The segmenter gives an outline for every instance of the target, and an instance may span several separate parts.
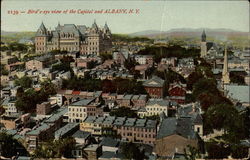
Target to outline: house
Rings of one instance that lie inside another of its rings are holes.
[[[149,116],[160,115],[161,113],[165,113],[163,114],[168,115],[168,110],[171,104],[170,101],[161,99],[149,99],[145,107],[146,108],[142,108],[137,111],[137,113],[141,118]]]
[[[1,104],[5,110],[5,115],[9,116],[13,114],[17,114],[18,113],[18,109],[17,109],[15,104],[16,100],[16,97],[6,97],[8,98],[4,99],[3,103]]]
[[[88,107],[87,109],[87,105],[91,105],[89,104],[94,101],[93,97],[92,99],[82,99],[73,103],[68,106],[68,110],[69,122],[79,122],[77,123],[84,121],[87,116],[88,109],[90,110]]]
[[[143,85],[145,89],[151,98],[163,98],[164,94],[165,81],[162,79],[156,76],[153,76],[152,78],[144,82]]]
[[[77,144],[85,145],[89,144],[91,136],[91,133],[90,132],[80,131],[82,130],[77,130],[72,136],[75,140]]]
[[[119,141],[116,140],[112,138],[108,137],[103,137],[103,138],[100,144],[102,145],[102,151],[105,152],[105,151],[110,152],[117,152],[119,148]]]
[[[173,57],[169,58],[162,58],[160,64],[164,65],[162,64],[164,64],[170,67],[176,67],[177,63],[177,57]]]
[[[54,61],[54,56],[51,55],[51,54],[47,54],[39,57],[37,57],[32,60],[30,60],[25,63],[25,67],[28,71],[30,69],[32,70],[37,69],[35,70],[40,70],[47,67],[53,63]]]
[[[86,155],[84,155],[84,157],[90,160],[97,160],[99,156],[100,157],[102,154],[102,149],[101,145],[97,144],[92,144],[88,145],[85,149],[84,147],[84,153],[85,151]]]
[[[150,64],[148,65],[153,66],[153,61],[154,63],[153,56],[154,55],[135,55],[135,57],[134,57],[136,62],[140,64]]]
[[[187,117],[180,118],[172,117],[170,118],[164,118],[161,123],[160,126],[159,131],[158,131],[154,150],[156,154],[160,157],[173,157],[176,153],[180,154],[184,154],[184,150],[187,146],[188,145],[192,146],[196,148],[198,147],[198,137],[192,126],[192,122],[191,118]]]
[[[156,121],[152,120],[142,119],[131,118],[121,117],[114,117],[110,116],[102,117],[97,117],[89,116],[81,123],[80,124],[80,130],[90,132],[94,135],[101,135],[111,131],[115,134],[121,135],[121,138],[124,140],[134,142],[143,143],[147,144],[152,145],[155,143],[156,131]]]
[[[140,65],[136,65],[135,67],[135,71],[137,71],[141,74],[139,75],[142,75],[142,78],[145,79],[146,77],[146,73],[149,69],[151,67],[147,64],[142,64]]]
[[[59,140],[60,138],[64,138],[68,136],[70,136],[76,132],[79,128],[79,124],[77,123],[67,123],[66,125],[62,127],[55,131],[54,136],[56,140]]]
[[[186,84],[178,83],[172,83],[169,85],[168,94],[169,92],[169,97],[171,101],[174,101],[180,104],[181,104],[185,103],[186,91]]]

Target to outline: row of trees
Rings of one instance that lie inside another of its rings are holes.
[[[98,79],[86,78],[82,78],[74,77],[68,80],[63,80],[63,88],[68,89],[76,90],[80,90],[85,91],[83,90],[92,91],[96,91],[101,90],[104,92],[108,93],[108,92],[113,93],[124,94],[122,93],[135,94],[146,94],[146,92],[142,84],[142,82],[137,82],[137,81],[133,79],[134,80],[127,79],[117,78],[113,80],[106,80],[108,79],[102,80]]]

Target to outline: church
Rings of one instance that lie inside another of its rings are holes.
[[[219,47],[213,42],[207,42],[206,38],[206,34],[204,29],[201,36],[201,43],[200,45],[201,51],[200,53],[201,57],[205,58],[203,57],[223,57],[223,54],[221,52]]]
[[[112,48],[112,34],[106,22],[103,28],[98,27],[95,20],[91,27],[87,27],[84,25],[67,24],[61,25],[59,23],[55,30],[48,30],[43,23],[43,21],[36,33],[35,38],[35,49],[36,53],[45,53],[54,50],[58,50],[72,52],[80,52],[80,54],[94,54],[99,55],[100,53],[107,52]]]

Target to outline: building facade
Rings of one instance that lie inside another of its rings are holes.
[[[77,26],[73,24],[58,25],[55,29],[56,30],[48,30],[43,23],[41,25],[37,31],[35,38],[35,45],[36,53],[43,53],[48,52],[52,50],[64,50],[70,52],[74,52],[76,51],[81,53],[82,54],[97,54],[108,51],[112,47],[112,43],[111,39],[112,37],[111,32],[106,22],[104,28],[99,28],[96,23],[97,22],[94,22],[91,27],[87,27],[84,25],[79,25]]]
[[[151,98],[163,98],[164,94],[165,81],[162,79],[156,76],[155,76],[150,79],[144,82],[143,85],[145,89]]]

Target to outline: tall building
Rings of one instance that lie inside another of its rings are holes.
[[[105,52],[111,49],[112,45],[112,34],[106,22],[103,28],[98,27],[95,20],[91,27],[87,27],[84,25],[67,24],[61,25],[59,23],[55,30],[48,30],[43,23],[43,21],[36,33],[35,40],[35,45],[36,53],[43,53],[48,52],[52,50],[65,50],[71,52],[78,51],[82,54],[95,54],[99,55],[100,53]]]
[[[201,54],[200,52],[201,57],[205,57],[207,54],[207,47],[206,36],[205,31],[204,29],[201,37]]]
[[[225,84],[229,84],[230,82],[230,80],[228,68],[228,59],[227,50],[227,46],[225,46],[225,47],[224,62],[222,76],[222,83]]]

